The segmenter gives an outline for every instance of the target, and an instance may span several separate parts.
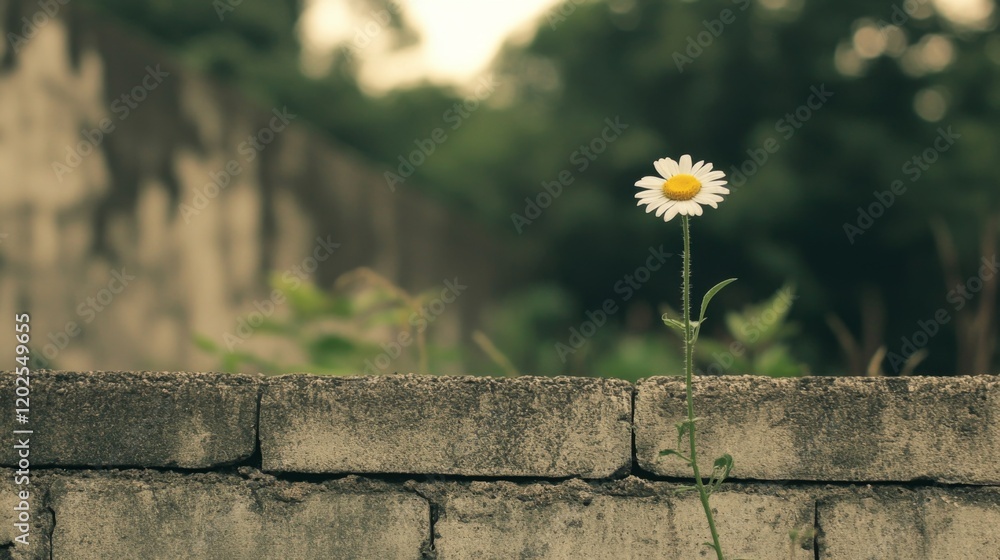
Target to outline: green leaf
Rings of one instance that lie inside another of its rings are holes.
[[[678,457],[690,465],[690,459],[684,455],[680,452],[674,449],[668,449],[666,450],[662,450],[658,453],[660,457],[667,456],[676,456]]]
[[[677,330],[681,332],[685,332],[685,326],[683,322],[679,320],[670,318],[665,313],[661,318],[666,326]]]
[[[794,285],[785,285],[767,300],[744,308],[741,313],[727,313],[726,322],[732,336],[750,348],[762,348],[789,330],[786,321],[795,296]]]
[[[705,295],[703,299],[699,316],[699,323],[703,321],[710,301],[716,295],[726,286],[737,280],[736,278],[730,278],[719,283],[709,290]]]
[[[681,447],[682,441],[685,434],[689,432],[690,426],[694,423],[701,420],[701,418],[696,418],[692,420],[685,420],[675,423],[678,433],[678,440],[677,447]]]
[[[714,461],[712,473],[708,485],[709,490],[713,492],[719,488],[724,480],[730,473],[733,467],[734,462],[733,457],[729,454],[725,454]]]

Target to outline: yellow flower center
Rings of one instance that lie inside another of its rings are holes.
[[[665,181],[662,187],[664,195],[670,199],[684,201],[694,198],[700,191],[702,187],[701,182],[692,175],[688,174],[678,174]]]

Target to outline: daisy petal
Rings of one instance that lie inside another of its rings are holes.
[[[692,163],[691,156],[687,154],[681,156],[679,164],[679,173],[684,174],[691,174]]]
[[[635,198],[640,199],[647,199],[666,198],[660,190],[656,190],[648,189],[650,190],[645,190],[635,193]]]
[[[724,198],[720,195],[701,192],[692,199],[702,205],[703,204],[708,201],[721,202]]]
[[[707,182],[721,179],[725,177],[725,173],[719,170],[708,172],[703,168],[700,175],[696,177],[703,183]],[[708,167],[712,164],[709,164],[705,167]]]
[[[680,209],[679,213],[683,215],[693,216],[697,215],[697,209],[701,208],[698,204],[692,201],[685,201],[682,208]]]
[[[646,176],[641,179],[635,183],[635,186],[645,188],[659,188],[663,186],[664,180],[663,178],[650,176]]]
[[[654,161],[654,166],[658,173],[660,173],[664,180],[669,178],[672,176],[677,174],[677,163],[672,159],[668,158],[665,158]]]
[[[726,181],[720,180],[704,182],[702,184],[702,188],[709,187],[724,187],[727,183]]]
[[[673,161],[668,158],[656,160],[653,163],[655,170],[665,179],[671,176],[668,170],[667,161]]]
[[[729,194],[729,189],[724,187],[718,186],[703,186],[700,192],[714,194],[721,194],[719,195]]]
[[[667,222],[669,221],[677,215],[681,204],[672,204],[666,211],[663,217],[664,221]]]
[[[650,205],[656,207],[656,216],[662,216],[667,210],[670,206],[674,204],[674,201],[668,198],[660,202],[655,203]]]
[[[702,215],[703,211],[702,206],[696,202],[692,201],[689,201],[690,209],[693,215],[698,216]]]
[[[699,204],[712,206],[712,208],[718,208],[718,203],[722,201],[722,197],[714,195],[698,195],[693,200]]]
[[[656,212],[657,217],[661,216],[672,207],[676,205],[676,201],[669,201],[669,199],[666,203],[659,206]]]
[[[692,166],[691,174],[697,178],[701,172],[706,162],[700,160]]]

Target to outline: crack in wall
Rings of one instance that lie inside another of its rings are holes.
[[[48,504],[45,509],[51,517],[51,522],[48,533],[48,542],[49,560],[54,560],[54,536],[56,528],[56,514],[54,509]]]

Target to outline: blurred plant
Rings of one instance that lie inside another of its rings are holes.
[[[866,287],[862,293],[860,308],[862,331],[859,338],[855,338],[843,320],[834,313],[829,313],[826,318],[826,322],[834,334],[844,354],[848,375],[858,376],[863,375],[873,376],[879,373],[886,351],[884,342],[885,332],[885,306],[880,292],[871,287]]]
[[[861,303],[861,315],[862,331],[860,339],[855,338],[841,318],[832,313],[827,316],[827,323],[833,332],[844,354],[847,366],[847,375],[856,376],[884,376],[883,363],[887,354],[887,347],[884,342],[885,314],[881,294],[870,288],[863,291]],[[927,349],[921,349],[907,357],[898,375],[905,376],[912,374],[915,368],[928,356]]]
[[[803,548],[813,540],[816,534],[815,528],[809,527],[808,528],[802,529],[796,528],[789,531],[789,560],[795,560],[796,556],[796,549]]]
[[[204,335],[196,336],[195,342],[202,349],[220,357],[222,370],[236,372],[250,367],[268,375],[300,371],[330,375],[343,375],[381,372],[381,366],[373,367],[372,358],[384,354],[393,360],[404,358],[408,351],[414,353],[419,372],[429,372],[426,330],[430,322],[418,319],[422,306],[434,296],[431,292],[414,296],[371,269],[363,267],[346,273],[337,279],[332,290],[328,292],[319,289],[313,284],[295,279],[288,281],[277,275],[272,276],[272,301],[278,304],[286,302],[287,312],[280,317],[268,316],[250,333],[273,337],[278,342],[276,346],[289,350],[295,357],[292,363],[237,349],[231,343],[224,348]],[[386,354],[386,344],[395,344],[399,351],[392,355]]]
[[[651,335],[634,335],[622,334],[616,337],[616,344],[600,354],[595,360],[595,368],[602,376],[624,379],[634,382],[642,378],[652,375],[679,376],[683,374],[683,356],[678,354],[671,345],[665,344],[669,339]]]
[[[997,300],[997,273],[992,270],[996,263],[998,219],[994,215],[982,228],[977,264],[982,264],[977,273],[963,282],[959,254],[950,229],[944,221],[939,219],[932,220],[931,227],[948,294],[946,300],[954,306],[955,332],[957,352],[954,373],[958,375],[981,374],[988,373],[996,350],[997,330],[995,311]],[[883,365],[888,354],[900,376],[910,375],[929,355],[928,348],[917,348],[901,356],[889,355],[884,341],[885,315],[881,294],[869,289],[863,293],[861,307],[862,341],[854,337],[844,322],[836,315],[830,314],[826,320],[833,330],[846,358],[849,375],[885,376]],[[975,279],[978,289],[972,290],[969,286]],[[977,296],[976,306],[967,303]]]
[[[473,340],[488,357],[504,371],[505,375],[512,377],[520,376],[521,374],[504,353],[500,351],[488,336],[480,330],[473,331]]]
[[[540,375],[555,375],[561,373],[566,366],[561,363],[553,349],[554,341],[563,326],[571,320],[574,303],[564,290],[554,285],[540,284],[511,294],[491,305],[483,315],[481,331],[490,338],[492,346],[503,350],[504,359],[511,364],[517,364],[517,371],[531,373],[536,371]],[[509,374],[508,368],[500,361],[491,357],[482,344],[477,343],[489,359],[489,366],[499,366],[500,372]],[[480,362],[478,353],[468,356],[471,370],[488,367]]]
[[[717,375],[729,372],[762,375],[772,377],[795,377],[809,374],[809,367],[795,359],[790,348],[790,339],[798,334],[798,326],[787,321],[795,296],[795,286],[787,285],[780,289],[768,300],[747,306],[740,312],[729,312],[724,316],[728,340],[705,338],[695,354],[707,374]]]
[[[988,374],[996,348],[997,332],[996,317],[997,275],[995,271],[987,273],[980,269],[981,290],[977,307],[967,305],[960,297],[955,314],[955,325],[957,348],[956,375]],[[953,292],[969,285],[970,281],[962,281],[958,253],[950,230],[944,221],[936,219],[931,223],[939,256],[945,275],[946,287]],[[997,258],[997,216],[991,216],[982,230],[978,265],[981,261],[987,268],[993,266]],[[975,295],[967,290],[961,294]]]

